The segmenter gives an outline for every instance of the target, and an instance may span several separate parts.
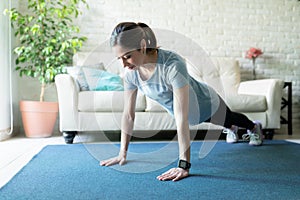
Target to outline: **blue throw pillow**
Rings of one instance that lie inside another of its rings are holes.
[[[88,68],[83,68],[84,75],[89,87],[89,90],[96,91],[124,91],[123,82],[120,76],[117,75],[103,70]]]
[[[79,86],[80,90],[81,91],[85,91],[89,90],[88,84],[85,77],[83,70],[83,68],[84,68],[100,69],[100,70],[104,69],[104,67],[103,63],[98,63],[98,64],[83,66],[73,66],[67,67],[65,68],[68,74],[74,78],[77,82]]]

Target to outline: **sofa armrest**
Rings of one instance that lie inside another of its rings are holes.
[[[78,99],[79,87],[76,81],[68,74],[60,74],[55,77],[55,82],[57,90],[58,95],[59,109],[59,117],[60,125],[59,123],[60,130],[61,132],[66,131],[77,131],[78,129]]]
[[[242,82],[240,84],[238,91],[239,94],[258,95],[263,95],[266,97],[267,105],[267,119],[268,127],[276,128],[280,128],[281,103],[281,101],[283,90],[284,81],[283,80],[275,79],[264,79],[260,80],[254,80]]]

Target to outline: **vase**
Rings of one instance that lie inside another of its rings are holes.
[[[53,131],[56,121],[58,113],[58,103],[56,102],[50,102],[28,101],[20,101],[20,109],[22,116],[23,125],[25,133],[26,136],[32,138],[48,137],[52,136]]]
[[[252,58],[252,74],[253,80],[256,80],[256,73],[255,68],[256,70],[255,62],[256,58]]]

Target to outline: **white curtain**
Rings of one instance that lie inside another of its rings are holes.
[[[6,139],[10,136],[12,131],[11,108],[12,104],[11,99],[11,93],[10,89],[11,85],[10,64],[11,64],[10,35],[10,28],[8,16],[4,16],[2,13],[4,9],[9,8],[10,4],[10,0],[1,0],[0,3],[0,141]]]

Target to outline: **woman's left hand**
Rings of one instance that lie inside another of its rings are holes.
[[[189,173],[189,170],[185,170],[181,168],[173,168],[169,170],[156,178],[161,181],[173,180],[171,181],[177,181],[182,179],[188,177]]]

